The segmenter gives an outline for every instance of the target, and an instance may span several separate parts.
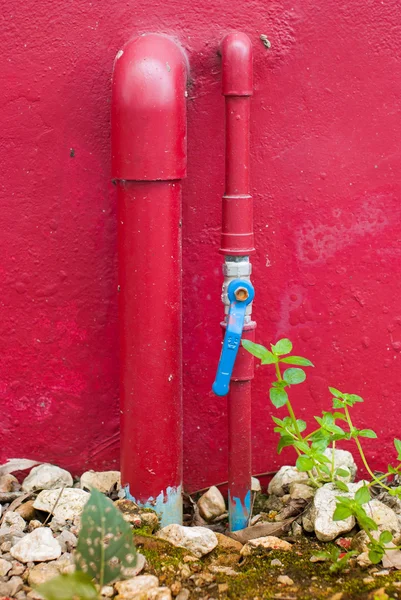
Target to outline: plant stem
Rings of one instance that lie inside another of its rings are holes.
[[[374,474],[369,465],[367,461],[361,444],[358,438],[356,436],[354,439],[361,457],[363,463],[369,475],[371,476],[375,483],[377,483],[386,490],[391,491],[391,489],[380,481]],[[351,419],[347,405],[344,405],[344,410],[350,430],[351,435],[354,428]]]
[[[335,441],[333,441],[332,444],[332,452],[331,471],[331,479],[333,482],[334,478],[335,462],[334,457],[335,459]]]

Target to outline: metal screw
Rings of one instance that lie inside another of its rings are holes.
[[[246,300],[249,296],[249,293],[247,289],[243,287],[240,287],[236,289],[234,293],[235,297],[238,301],[242,301]]]

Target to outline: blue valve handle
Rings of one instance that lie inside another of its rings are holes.
[[[221,354],[218,366],[215,380],[212,387],[214,393],[219,396],[224,396],[228,394],[230,381],[239,347],[244,325],[246,308],[254,298],[254,289],[251,283],[247,280],[235,279],[229,283],[227,293],[230,304],[225,335]],[[247,297],[243,299],[238,299],[247,294]]]

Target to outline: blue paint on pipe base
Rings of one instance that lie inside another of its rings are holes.
[[[129,484],[124,487],[126,498],[134,502],[140,507],[153,509],[158,515],[161,521],[161,528],[171,524],[178,524],[182,525],[183,517],[182,492],[182,487],[169,487],[164,493],[163,491],[155,498],[150,498],[144,503],[139,501],[129,493]]]
[[[235,497],[231,498],[230,491],[228,496],[229,500],[229,525],[230,531],[236,531],[247,528],[251,510],[251,490],[249,490],[245,496],[243,503],[240,498]]]

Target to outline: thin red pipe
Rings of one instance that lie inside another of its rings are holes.
[[[222,231],[220,252],[227,257],[242,257],[245,261],[254,251],[253,216],[253,204],[250,192],[250,102],[253,91],[252,82],[252,47],[248,36],[242,33],[233,33],[226,36],[222,43],[222,91],[225,98],[225,132],[226,137],[225,162],[225,191],[223,199]],[[253,357],[240,346],[231,380],[228,402],[229,450],[228,478],[230,530],[240,529],[248,524],[251,501],[251,477],[252,469],[251,446],[251,381],[254,375]],[[253,340],[256,323],[252,321],[245,325],[242,337]]]
[[[186,175],[186,109],[185,94],[187,75],[187,64],[184,54],[174,41],[165,36],[151,34],[132,39],[117,55],[114,68],[112,95],[112,169],[117,188],[120,351],[121,457],[122,482],[127,496],[141,505],[154,507],[161,515],[163,525],[182,522],[182,392],[181,329],[182,312],[181,291],[181,179]]]

